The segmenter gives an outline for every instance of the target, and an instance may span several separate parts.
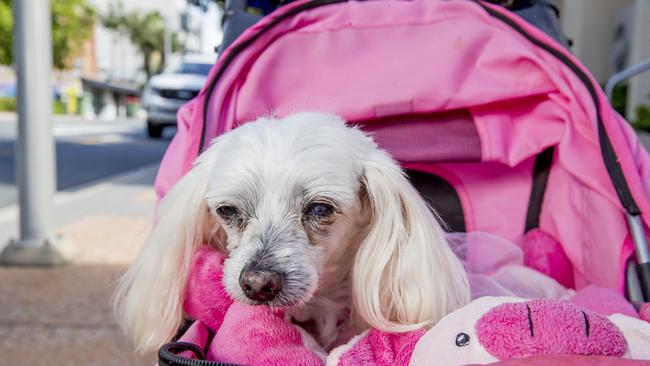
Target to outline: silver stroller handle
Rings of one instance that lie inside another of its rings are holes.
[[[634,244],[638,262],[639,264],[644,263],[650,263],[650,251],[647,242],[640,215],[633,216],[629,214],[627,216],[628,222],[631,232],[632,237]]]
[[[605,88],[605,92],[611,103],[612,100],[614,89],[617,85],[626,80],[650,69],[650,58],[645,60],[638,64],[634,65],[615,74],[607,81]]]
[[[636,268],[632,265],[628,265],[626,269],[627,287],[628,296],[631,301],[636,302],[650,301],[650,252],[643,227],[643,223],[640,215],[634,215],[627,213],[627,219],[634,245],[637,262]],[[644,72],[650,70],[650,58],[638,64],[632,66],[613,75],[606,84],[605,88],[605,92],[611,103],[613,97],[614,89],[620,83],[628,79]]]
[[[650,249],[649,249],[640,215],[633,215],[627,214],[628,225],[630,229],[631,234],[634,245],[637,261],[636,271],[638,276],[643,296],[642,301],[650,301]],[[627,292],[632,293],[634,290]],[[634,300],[639,301],[636,299],[629,299]]]

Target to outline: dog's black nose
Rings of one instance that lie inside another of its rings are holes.
[[[246,296],[252,300],[263,302],[272,301],[282,288],[283,282],[283,277],[282,273],[274,272],[249,270],[245,270],[240,273],[239,283]]]

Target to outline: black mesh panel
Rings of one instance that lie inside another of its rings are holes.
[[[430,174],[412,170],[408,170],[406,174],[410,177],[411,182],[428,204],[435,209],[438,214],[447,226],[445,230],[452,232],[465,232],[466,230],[464,214],[460,199],[453,186],[443,179],[437,176]]]

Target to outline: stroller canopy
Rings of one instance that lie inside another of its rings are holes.
[[[518,17],[498,7],[475,1],[414,0],[410,1],[366,1],[315,0],[295,2],[274,12],[241,35],[221,56],[201,94],[179,112],[179,129],[165,156],[155,186],[160,197],[189,169],[196,157],[214,137],[258,117],[271,114],[282,116],[304,110],[334,112],[374,134],[376,141],[407,168],[440,177],[453,187],[462,208],[462,220],[465,231],[486,231],[517,242],[532,223],[559,241],[573,265],[576,288],[592,283],[623,290],[625,263],[633,251],[625,214],[641,214],[644,222],[648,223],[650,159],[625,121],[613,111],[597,84],[582,65],[559,44]],[[549,169],[538,216],[527,221],[538,157],[545,155]]]

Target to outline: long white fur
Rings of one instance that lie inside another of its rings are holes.
[[[203,196],[208,182],[206,178],[212,168],[216,149],[202,155],[197,161],[196,166],[169,191],[166,197],[160,204],[155,225],[140,252],[118,283],[113,300],[116,319],[127,335],[131,337],[138,351],[144,352],[158,348],[174,336],[183,319],[182,300],[184,287],[194,249],[203,244],[212,242],[211,238],[215,232],[214,221],[206,214],[207,207]]]
[[[404,175],[397,164],[383,151],[375,149],[364,163],[363,179],[372,207],[371,229],[358,251],[353,268],[353,294],[356,311],[373,327],[386,332],[400,332],[432,326],[444,316],[469,302],[469,285],[464,269],[447,244],[441,227],[428,206]]]
[[[238,128],[214,141],[210,148],[200,156],[195,166],[167,195],[160,205],[156,223],[141,252],[120,281],[115,297],[115,317],[140,351],[157,349],[175,334],[183,318],[182,299],[192,254],[198,245],[211,244],[230,255],[224,267],[224,286],[235,300],[250,303],[238,286],[239,273],[251,257],[264,249],[274,266],[287,273],[294,273],[280,295],[294,319],[315,321],[317,339],[325,346],[333,341],[341,330],[336,321],[347,307],[351,312],[350,328],[357,332],[372,327],[391,332],[400,332],[435,324],[442,316],[469,302],[469,286],[461,265],[447,245],[441,228],[432,212],[403,174],[399,166],[366,135],[359,130],[348,126],[337,116],[319,113],[300,113],[281,119],[264,118]],[[316,243],[310,243],[305,230],[300,224],[301,203],[324,197],[336,202],[340,212],[325,234],[316,237]],[[235,230],[214,214],[214,207],[224,203],[248,206],[252,214],[244,230]]]

